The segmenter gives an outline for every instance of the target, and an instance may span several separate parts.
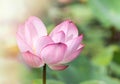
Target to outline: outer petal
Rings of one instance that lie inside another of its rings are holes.
[[[60,63],[62,64],[70,62],[77,58],[82,50],[84,46],[85,45],[80,45],[78,50],[77,50],[70,55],[65,57],[64,60]]]
[[[45,64],[44,63],[41,58],[35,55],[28,51],[23,53],[22,52],[23,58],[28,65],[32,67],[37,67],[35,68],[40,67],[41,67]]]
[[[33,46],[34,41],[40,37],[43,36],[47,35],[47,33],[46,29],[44,25],[38,18],[33,16],[34,17],[31,17],[27,20],[29,21],[26,21],[24,25],[20,25],[17,31],[17,35],[18,39],[19,37],[24,41],[25,45],[27,45],[32,48]],[[23,43],[22,41],[21,45]]]
[[[25,36],[24,32],[25,30],[24,25],[20,25],[18,26],[17,35],[18,35],[24,40],[25,40]]]
[[[37,33],[39,37],[47,35],[47,31],[45,26],[42,21],[38,18],[34,16],[33,16],[29,18],[28,21],[28,25],[32,24],[31,25],[33,26],[34,30],[36,30],[36,34]],[[32,29],[32,28],[31,27],[31,29]]]
[[[55,28],[50,34],[50,36],[54,34],[54,35],[60,31],[63,31],[64,32],[66,37],[66,41],[76,37],[78,36],[78,32],[77,28],[74,23],[70,20],[67,20],[63,22],[57,26]]]
[[[76,51],[81,43],[83,36],[83,35],[80,36],[71,40],[66,43],[68,48],[66,54],[66,56],[68,56],[75,51]]]
[[[35,47],[35,50],[37,51],[35,51],[37,55],[40,55],[41,53],[42,48],[43,48],[47,45],[53,43],[53,40],[48,36],[44,36],[42,37],[35,41],[37,42],[34,43]]]
[[[60,31],[54,35],[51,35],[51,37],[55,43],[62,42],[66,41],[65,40],[65,33],[62,31]]]
[[[23,38],[19,35],[17,34],[16,36],[17,40],[16,38],[18,45],[18,46],[21,52],[25,52],[29,50],[30,51],[32,51],[32,48],[28,45],[24,39],[25,38]]]
[[[53,70],[63,70],[67,68],[69,66],[67,65],[52,65],[54,66],[47,65]]]
[[[55,44],[50,44],[45,47],[41,52],[41,57],[44,61],[46,64],[50,65],[54,64],[58,64],[59,62],[63,60],[65,52],[67,48],[67,46],[65,44],[61,43],[53,43]]]
[[[28,20],[27,22],[26,20],[24,32],[25,34],[24,33],[25,37],[26,40],[29,45],[33,45],[33,43],[37,38],[47,35],[47,32],[45,27],[41,20],[40,20],[36,17],[30,17]]]

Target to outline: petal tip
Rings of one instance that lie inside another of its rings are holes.
[[[81,44],[78,49],[82,50],[85,46],[84,44]]]
[[[53,70],[58,70],[56,71],[66,70],[64,69],[68,68],[69,65],[59,65],[57,66],[48,66]]]
[[[80,36],[82,39],[84,35],[82,34]]]
[[[34,21],[41,21],[38,17],[34,16],[30,16],[25,23],[28,23]]]
[[[69,19],[68,19],[63,22],[65,22],[70,24],[74,22],[73,21]]]

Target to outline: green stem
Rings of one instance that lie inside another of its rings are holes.
[[[46,84],[46,63],[43,67],[43,84]]]

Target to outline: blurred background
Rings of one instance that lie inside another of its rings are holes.
[[[49,32],[58,24],[63,21],[67,19],[71,19],[77,26],[79,30],[79,33],[84,35],[83,43],[85,44],[85,47],[83,51],[78,58],[69,64],[70,66],[66,70],[62,71],[53,71],[48,68],[47,69],[47,84],[120,84],[120,0],[65,0],[0,0],[0,84],[42,84],[39,82],[41,82],[40,78],[42,78],[42,68],[37,69],[33,69],[24,64],[20,57],[21,55],[18,49],[16,42],[16,31],[18,24],[24,23],[24,22],[29,16],[33,15],[39,17],[45,24]]]

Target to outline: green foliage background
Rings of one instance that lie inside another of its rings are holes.
[[[84,35],[83,44],[85,44],[85,47],[83,51],[77,59],[70,63],[69,62],[70,67],[63,71],[53,71],[48,68],[47,69],[47,84],[120,84],[120,0],[73,0],[72,2],[64,3],[56,2],[52,2],[54,3],[52,7],[50,7],[49,11],[42,18],[45,24],[46,24],[49,31],[50,32],[55,26],[56,25],[64,20],[69,19],[71,19],[77,25],[79,29],[79,33]],[[33,69],[29,71],[27,76],[31,77],[26,81],[25,79],[24,83],[27,84],[31,84],[32,81],[33,83],[34,84],[40,84],[41,82],[42,81],[38,78],[41,77],[42,68],[38,69]]]

